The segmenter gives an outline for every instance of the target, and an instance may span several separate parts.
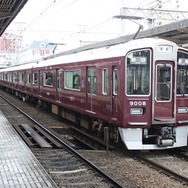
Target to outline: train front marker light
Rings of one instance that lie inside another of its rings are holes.
[[[135,115],[139,114],[143,114],[143,109],[141,108],[131,108],[130,110],[130,114]]]
[[[178,113],[187,113],[188,112],[188,108],[186,107],[178,107]]]
[[[167,53],[165,52],[172,53],[173,51],[173,47],[169,45],[159,45],[157,49],[159,53],[160,52]]]

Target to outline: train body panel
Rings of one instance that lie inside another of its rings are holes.
[[[176,93],[177,83],[184,79],[183,76],[188,75],[184,66],[183,74],[178,61],[184,59],[188,59],[186,50],[181,49],[179,56],[177,45],[169,41],[158,39],[139,39],[123,44],[116,45],[103,48],[90,50],[73,54],[55,57],[26,65],[22,65],[0,70],[0,84],[2,87],[9,88],[25,98],[35,99],[38,103],[51,105],[51,111],[56,114],[80,124],[85,128],[97,135],[104,135],[103,128],[108,126],[110,134],[110,140],[118,143],[121,139],[128,149],[148,150],[149,149],[164,149],[187,146],[188,122],[188,99],[186,94]]]
[[[177,96],[177,110],[176,108],[177,114],[177,119],[176,119],[180,126],[181,125],[188,124],[187,118],[188,114],[187,115],[188,111],[188,108],[187,110],[188,106],[188,96]]]

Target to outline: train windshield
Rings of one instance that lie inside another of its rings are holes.
[[[180,95],[188,94],[188,53],[181,51],[179,51],[178,53],[178,57],[177,74],[177,94],[182,94]]]
[[[139,50],[141,51],[136,51],[130,52],[127,56],[127,68],[126,72],[127,82],[127,87],[126,91],[128,95],[148,95],[150,90],[150,57],[151,51],[149,50]]]

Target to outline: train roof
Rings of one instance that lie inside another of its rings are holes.
[[[40,61],[34,61],[31,63],[24,64],[3,69],[0,69],[0,72],[4,72],[12,70],[12,71],[17,70],[29,69],[33,67],[33,68],[37,68],[44,67],[66,63],[75,63],[81,61],[93,60],[100,59],[105,59],[115,57],[120,57],[125,56],[128,51],[139,48],[148,48],[153,47],[157,44],[162,44],[166,43],[174,45],[176,45],[176,44],[170,41],[164,40],[166,39],[152,38],[141,38],[143,39],[139,39],[128,41],[130,42],[123,43],[116,45],[108,46],[100,48],[87,50],[85,51],[69,54],[68,51],[55,55]]]
[[[36,60],[35,62],[23,64],[15,65],[11,66],[1,69],[0,68],[0,72],[6,72],[11,71],[22,70],[31,68],[36,64]]]
[[[76,53],[71,54],[67,54],[63,55],[63,53],[59,56],[52,56],[52,57],[42,61],[37,64],[34,65],[34,67],[49,66],[56,64],[61,64],[71,62],[69,63],[73,63],[81,61],[93,60],[100,59],[104,59],[116,57],[121,57],[125,56],[128,51],[139,48],[148,48],[153,47],[157,44],[161,43],[162,44],[166,43],[174,45],[176,45],[175,43],[163,39],[155,38],[146,38],[144,39],[139,39],[130,41],[126,43],[122,43],[117,45],[108,46],[101,48],[88,50]]]

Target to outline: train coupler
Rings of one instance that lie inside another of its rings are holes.
[[[156,139],[157,145],[160,147],[173,146],[175,141],[173,138],[164,138],[160,136],[159,135]]]

